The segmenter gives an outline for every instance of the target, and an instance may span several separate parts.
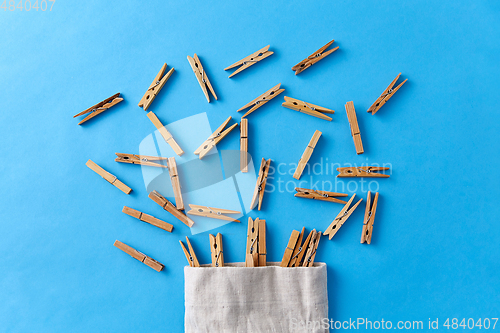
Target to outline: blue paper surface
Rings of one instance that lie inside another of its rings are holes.
[[[0,250],[0,332],[183,332],[184,311],[183,266],[187,263],[178,242],[189,236],[201,263],[210,263],[208,233],[223,233],[225,261],[244,262],[247,216],[267,219],[267,260],[280,262],[292,229],[325,230],[342,208],[340,204],[295,198],[293,187],[314,187],[355,194],[364,201],[330,242],[323,236],[315,259],[328,264],[329,317],[341,321],[357,320],[423,321],[426,330],[429,318],[439,318],[440,330],[445,319],[500,317],[500,248],[495,237],[500,234],[499,185],[499,57],[500,6],[495,0],[473,1],[261,1],[227,2],[122,1],[48,2],[46,11],[14,7],[0,8],[0,130],[2,134]],[[146,184],[154,175],[139,166],[114,162],[115,153],[160,153],[168,149],[138,103],[165,61],[175,71],[150,107],[186,148],[178,161],[180,173],[198,170],[193,152],[229,115],[238,123],[242,114],[235,111],[280,82],[285,92],[249,115],[249,150],[255,172],[264,156],[274,162],[261,212],[250,211],[246,205],[255,186],[224,164],[224,152],[239,150],[239,128],[235,129],[215,149],[211,169],[212,188],[196,186],[203,177],[185,177],[186,203],[213,205],[228,203],[228,208],[244,212],[240,223],[230,223],[196,234],[149,199]],[[348,165],[390,165],[390,179],[337,179],[335,168]],[[371,246],[359,244],[368,186],[380,193]],[[281,107],[285,95],[336,110],[332,123]],[[219,98],[208,104],[185,56],[197,53]],[[72,116],[120,91],[124,101],[79,127]],[[224,68],[269,44],[274,54],[230,79]],[[333,39],[340,49],[297,76],[290,68]],[[400,71],[408,81],[375,116],[365,112]],[[112,246],[116,238],[165,264],[165,271],[158,273]],[[344,107],[346,101],[354,101],[365,153],[356,155]],[[171,234],[121,213],[125,204],[175,225]],[[296,165],[315,129],[323,132],[300,182],[292,177]],[[84,166],[90,158],[133,189],[127,196]],[[187,139],[178,125],[192,116],[199,120],[200,129]],[[227,194],[227,200],[208,195],[215,189]]]

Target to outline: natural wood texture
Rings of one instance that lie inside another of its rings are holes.
[[[138,106],[143,108],[145,112],[154,100],[155,98],[174,71],[174,68],[171,68],[169,72],[164,76],[163,75],[168,65],[165,63],[160,70],[146,92],[143,96],[138,104]]]
[[[242,118],[240,124],[240,170],[245,173],[248,172],[248,121],[246,118]]]
[[[115,186],[123,192],[129,195],[132,190],[132,189],[119,180],[118,181],[117,177],[112,174],[108,172],[91,160],[89,159],[86,163],[87,166],[103,178],[110,183]]]
[[[178,173],[176,162],[174,157],[171,157],[167,159],[169,174],[171,182],[173,189],[175,199],[176,207],[179,210],[184,210],[184,205],[183,201],[181,188]]]
[[[371,106],[367,111],[367,112],[371,112],[373,116],[391,97],[392,97],[407,80],[408,79],[406,79],[395,88],[393,90],[393,87],[399,78],[401,74],[400,72],[398,75],[384,91],[381,95]]]
[[[250,207],[253,209],[258,201],[258,209],[260,212],[266,185],[269,169],[271,163],[271,159],[266,160],[263,158],[260,166],[255,189]]]
[[[122,212],[128,215],[136,218],[140,220],[141,221],[148,223],[161,229],[165,230],[171,233],[173,229],[173,225],[171,224],[156,218],[152,216],[141,212],[126,206],[124,206]]]
[[[305,167],[307,164],[311,156],[318,141],[322,134],[323,133],[317,130],[316,130],[311,139],[303,154],[298,163],[297,169],[294,173],[293,177],[298,180],[301,176]]]
[[[351,132],[355,146],[357,154],[361,154],[364,152],[360,133],[356,115],[355,109],[352,101],[346,103],[345,107],[347,115],[351,130]]]
[[[234,222],[240,222],[240,221],[227,216],[221,214],[241,214],[241,212],[232,210],[222,209],[199,205],[189,204],[190,209],[187,214],[206,217]]]
[[[172,214],[172,215],[185,224],[189,227],[191,227],[195,224],[192,220],[179,210],[169,201],[159,193],[157,191],[153,191],[149,193],[148,197],[154,201],[159,205],[165,210]]]
[[[301,112],[318,118],[330,121],[333,119],[323,113],[326,113],[332,114],[336,111],[309,103],[285,96],[284,95],[285,102],[281,105],[287,108]]]
[[[223,130],[227,125],[232,118],[231,116],[226,119],[222,125],[218,127],[216,131],[212,134],[210,136],[207,140],[205,140],[203,144],[195,150],[194,154],[199,155],[199,159],[201,159],[213,148],[239,124],[234,124],[229,127],[223,131]]]
[[[361,243],[371,244],[371,241],[375,216],[378,200],[379,193],[376,191],[372,205],[371,200],[371,192],[369,191],[367,196],[367,200],[365,212],[363,228],[361,238]]]
[[[258,236],[258,267],[262,267],[267,265],[267,258],[266,237],[266,220],[259,219]]]
[[[167,164],[162,164],[161,161],[167,161],[167,158],[163,157],[150,156],[142,155],[131,154],[119,153],[114,153],[118,156],[115,159],[116,162],[143,165],[164,168],[168,168]],[[151,161],[159,161],[159,163],[155,163]]]
[[[322,232],[320,231],[318,232],[317,233],[315,229],[312,231],[312,235],[309,243],[308,244],[306,255],[305,255],[303,264],[301,265],[304,267],[312,267],[313,265],[320,239],[321,239]]]
[[[148,117],[158,130],[164,139],[170,146],[178,156],[180,156],[184,153],[183,151],[177,143],[172,136],[160,121],[156,115],[152,111],[147,114]]]
[[[259,267],[259,255],[258,246],[259,228],[260,222],[259,218],[253,220],[250,216],[248,219],[248,225],[247,240],[245,260],[245,267]]]
[[[164,268],[164,265],[148,256],[121,242],[117,240],[116,240],[114,244],[114,246],[136,259],[150,267],[159,272]]]
[[[298,192],[294,195],[296,197],[312,199],[333,202],[345,204],[347,202],[339,199],[333,198],[337,196],[344,197],[349,196],[346,194],[326,191],[322,191],[296,187],[294,190]]]
[[[336,168],[340,173],[336,177],[360,177],[383,178],[388,178],[391,176],[385,174],[373,172],[378,171],[389,170],[389,168],[387,167],[363,166],[365,167],[348,167]]]
[[[361,202],[364,199],[361,199],[354,205],[348,210],[349,207],[353,201],[355,196],[355,193],[351,198],[345,205],[324,233],[324,235],[328,235],[330,241],[332,238],[337,232],[340,228],[347,220]]]
[[[280,267],[288,267],[294,251],[296,245],[300,234],[297,230],[293,230],[284,254]]]
[[[304,245],[302,245],[302,243],[305,231],[305,227],[303,227],[300,233],[298,238],[297,243],[292,254],[292,256],[289,263],[288,262],[288,267],[299,267],[303,256],[305,253],[307,247],[307,243],[305,243],[305,248],[303,249]],[[305,241],[308,242],[308,240]]]
[[[273,54],[273,52],[268,50],[270,46],[270,45],[267,46],[259,50],[229,66],[224,69],[224,70],[228,70],[238,66],[240,66],[237,70],[232,73],[229,77],[230,78],[235,75],[247,68],[264,59]]]
[[[205,96],[208,102],[210,103],[210,98],[207,89],[208,88],[213,96],[217,101],[217,96],[210,82],[196,53],[195,52],[194,57],[187,56],[188,61],[196,77]]]
[[[197,258],[193,248],[187,236],[186,237],[186,241],[189,249],[189,253],[188,251],[185,247],[183,243],[179,239],[179,242],[186,257],[191,268],[192,267],[200,267],[200,265]]]
[[[103,112],[122,101],[123,101],[123,98],[120,98],[120,93],[116,93],[116,94],[106,99],[101,102],[96,104],[89,108],[73,116],[73,118],[89,113],[85,118],[78,123],[78,126],[82,124]]]
[[[223,251],[222,236],[219,232],[216,236],[209,234],[210,244],[211,249],[212,267],[224,267],[224,260]]]
[[[329,47],[334,43],[334,39],[322,47],[318,50],[305,59],[300,62],[296,65],[292,67],[292,70],[294,70],[296,75],[300,73],[314,64],[323,59],[330,54],[339,49],[339,47],[334,48],[325,52],[325,50]]]
[[[241,117],[244,118],[248,115],[268,102],[277,96],[285,90],[286,89],[280,89],[281,83],[280,83],[267,91],[244,106],[237,110],[237,112],[243,111],[244,109],[251,108]]]

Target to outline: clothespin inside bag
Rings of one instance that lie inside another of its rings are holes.
[[[200,267],[200,265],[197,258],[193,248],[187,236],[186,237],[186,242],[188,246],[189,250],[189,251],[185,248],[184,244],[179,239],[179,242],[186,257],[191,268],[192,267]]]
[[[219,232],[215,237],[211,234],[209,235],[211,251],[212,265],[212,267],[224,267],[223,247],[222,242],[222,236]]]
[[[300,235],[299,231],[293,230],[286,248],[285,251],[280,267],[289,267],[289,264],[296,246]]]
[[[249,216],[248,223],[247,241],[246,250],[245,263],[245,267],[258,267],[259,265],[258,239],[259,235],[259,218],[253,220]]]

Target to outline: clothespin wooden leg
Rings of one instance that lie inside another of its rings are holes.
[[[293,253],[295,248],[296,245],[297,247],[297,241],[299,237],[300,233],[298,231],[294,230],[293,230],[287,246],[285,250],[285,253],[282,260],[280,267],[288,267]]]
[[[242,118],[244,119],[241,119],[240,128],[240,170],[243,172],[248,172],[248,121],[246,118]]]
[[[258,240],[259,230],[259,219],[253,220],[249,216],[248,222],[247,245],[246,249],[245,266],[248,267],[257,267],[259,264]]]
[[[170,178],[174,192],[176,207],[179,210],[184,210],[184,205],[182,196],[180,183],[178,175],[177,167],[176,162],[174,157],[170,157],[167,161]]]
[[[363,147],[360,133],[354,105],[352,101],[346,103],[345,107],[347,115],[351,130],[351,132],[355,146],[357,154],[362,154],[364,151]]]
[[[259,268],[267,265],[267,259],[266,238],[266,221],[264,220],[259,220],[259,224],[258,243],[258,251],[259,255],[258,264]]]

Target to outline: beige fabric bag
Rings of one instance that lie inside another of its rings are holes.
[[[329,332],[323,323],[328,317],[327,273],[326,263],[314,263],[314,267],[281,268],[278,263],[270,263],[265,267],[246,268],[243,263],[229,263],[224,267],[216,268],[205,265],[201,267],[185,267],[185,332],[190,333],[207,332],[211,333],[222,332],[234,333],[245,332]]]

